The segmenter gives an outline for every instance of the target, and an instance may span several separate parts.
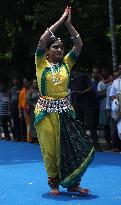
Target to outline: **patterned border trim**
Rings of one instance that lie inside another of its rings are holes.
[[[73,186],[73,184],[79,180],[80,180],[80,179],[84,174],[88,166],[91,162],[93,160],[95,151],[93,147],[92,149],[88,156],[78,169],[74,171],[71,175],[65,178],[65,180],[61,181],[60,184],[62,186],[65,188],[69,188],[69,187]]]
[[[76,61],[77,61],[78,57],[74,51],[72,49],[69,53],[69,58],[73,61],[74,65]]]
[[[37,50],[36,49],[35,56],[40,57],[44,55],[45,54],[45,50],[44,49],[42,50]]]
[[[69,115],[73,116],[71,117],[75,119],[76,115],[76,111],[75,113],[74,109],[72,109],[68,111]]]
[[[35,115],[35,120],[34,124],[36,127],[36,123],[37,124],[43,119],[44,119],[47,114],[48,114],[47,111],[41,111],[40,114],[39,113],[36,117]]]
[[[69,85],[70,75],[70,71],[67,66],[65,62],[62,62],[62,64],[63,64],[68,75],[68,87]]]
[[[46,94],[46,77],[47,73],[51,70],[50,69],[49,67],[46,67],[42,74],[41,81],[41,92],[44,97]]]

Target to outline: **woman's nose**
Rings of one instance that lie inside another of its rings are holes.
[[[61,48],[59,46],[58,51],[61,51]]]

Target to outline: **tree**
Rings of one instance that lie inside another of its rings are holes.
[[[109,26],[109,22],[108,1],[103,0],[99,1],[95,0],[69,0],[71,1],[58,0],[54,1],[54,0],[45,0],[16,0],[5,0],[0,2],[0,28],[2,32],[0,34],[0,68],[2,73],[4,69],[4,77],[6,73],[6,75],[11,78],[17,71],[20,77],[25,76],[31,79],[35,76],[35,71],[34,56],[37,44],[41,35],[45,29],[55,22],[61,15],[68,1],[72,7],[72,22],[75,26],[79,32],[82,37],[84,44],[82,52],[76,69],[91,69],[96,63],[100,67],[104,67],[108,69],[112,68],[112,53],[111,48]],[[121,42],[121,0],[115,0],[113,5],[115,13],[115,22],[117,42]],[[71,47],[72,43],[71,38],[68,37],[68,32],[63,25],[58,31],[57,29],[56,35],[61,37],[65,42],[67,46],[68,51]],[[119,62],[120,60],[121,44],[117,44],[117,56]]]
[[[109,11],[110,25],[111,38],[112,52],[112,57],[113,65],[113,69],[114,71],[117,67],[117,55],[116,50],[117,52],[116,43],[116,39],[115,30],[114,19],[113,4],[112,0],[109,0]]]

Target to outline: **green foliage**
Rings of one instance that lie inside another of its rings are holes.
[[[63,12],[66,5],[68,4],[72,6],[72,22],[79,32],[81,34],[84,44],[79,62],[76,69],[84,68],[91,69],[95,63],[102,67],[106,67],[109,69],[112,65],[111,48],[109,22],[108,1],[102,0],[72,0],[68,1],[60,0],[52,1],[54,0],[16,0],[5,0],[0,2],[0,30],[2,31],[0,34],[0,69],[3,70],[3,67],[7,66],[10,67],[9,71],[11,74],[11,70],[17,70],[20,74],[28,76],[29,78],[33,78],[35,74],[34,55],[37,44],[40,37],[47,27],[51,25],[60,17]],[[114,0],[114,13],[116,29],[117,45],[117,51],[118,59],[120,62],[121,44],[121,0]],[[66,49],[68,50],[71,48],[72,44],[71,40],[65,27],[63,25],[56,33],[56,35],[61,37],[65,42],[67,46]],[[6,74],[10,76],[9,73]]]

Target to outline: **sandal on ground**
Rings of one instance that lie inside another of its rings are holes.
[[[59,190],[56,188],[52,188],[54,189],[51,189],[50,193],[49,191],[50,195],[55,196],[57,196],[61,194]]]

